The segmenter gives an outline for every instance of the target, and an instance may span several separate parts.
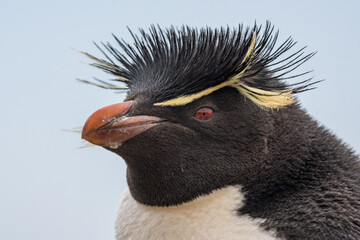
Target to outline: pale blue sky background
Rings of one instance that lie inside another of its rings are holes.
[[[90,240],[113,239],[113,223],[118,202],[126,186],[124,162],[117,156],[99,147],[78,149],[81,144],[80,135],[61,131],[61,129],[81,126],[92,112],[101,107],[122,101],[123,95],[93,87],[75,83],[76,78],[90,79],[94,76],[107,78],[103,73],[84,64],[88,60],[68,47],[98,54],[91,41],[112,41],[111,32],[130,41],[130,36],[126,28],[148,27],[152,22],[163,26],[187,24],[194,26],[235,26],[239,23],[251,25],[256,21],[261,24],[270,19],[280,31],[280,40],[292,35],[300,46],[309,45],[308,51],[318,51],[317,55],[304,66],[303,70],[314,69],[315,79],[327,79],[317,89],[299,96],[300,100],[309,113],[360,152],[359,127],[360,79],[358,75],[360,50],[360,1],[235,1],[225,0],[189,1],[84,1],[7,1],[1,0],[0,5],[0,73],[1,79],[0,96],[1,100],[0,175],[0,240],[26,239],[43,240],[85,239]]]

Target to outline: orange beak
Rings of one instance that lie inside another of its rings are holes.
[[[153,116],[144,116],[146,115],[139,116],[127,117],[126,115],[133,106],[133,101],[127,101],[125,102],[111,105],[100,109],[91,115],[87,120],[82,131],[82,138],[96,145],[104,146],[112,148],[118,148],[122,143],[159,124],[163,120]]]

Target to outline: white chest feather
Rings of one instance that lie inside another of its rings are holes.
[[[124,194],[119,207],[116,223],[116,240],[183,240],[199,240],[203,239],[210,240],[218,240],[222,239],[231,240],[275,240],[274,233],[265,231],[259,227],[261,219],[255,219],[245,215],[239,216],[236,210],[240,208],[243,203],[244,197],[240,190],[240,186],[230,186],[213,192],[208,195],[200,197],[190,202],[178,206],[168,207],[150,207],[139,203],[133,199],[128,190]]]

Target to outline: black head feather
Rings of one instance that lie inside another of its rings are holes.
[[[139,92],[146,95],[150,102],[155,103],[166,101],[172,99],[197,93],[226,82],[233,77],[238,77],[239,91],[243,90],[248,97],[262,101],[261,96],[267,95],[271,96],[286,93],[297,93],[309,89],[309,79],[290,85],[283,84],[282,80],[303,76],[309,72],[293,75],[289,74],[314,55],[314,53],[304,54],[304,48],[286,55],[296,44],[290,37],[276,48],[275,47],[278,37],[278,32],[274,32],[274,27],[268,22],[262,32],[261,26],[255,25],[251,30],[240,25],[236,28],[232,29],[228,27],[213,30],[209,28],[196,29],[185,26],[179,29],[173,27],[164,30],[159,27],[151,26],[148,33],[140,28],[140,37],[130,32],[134,40],[133,46],[114,36],[121,49],[122,53],[109,43],[102,43],[102,47],[96,45],[103,54],[105,59],[97,58],[87,53],[83,53],[95,61],[92,65],[116,76],[117,80],[126,83],[130,90],[129,95],[135,95]],[[115,85],[103,84],[104,88],[117,89]],[[250,49],[254,37],[256,42],[254,48]],[[250,51],[251,57],[245,58]]]

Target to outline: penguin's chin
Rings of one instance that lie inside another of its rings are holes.
[[[127,171],[127,181],[130,192],[133,198],[140,203],[150,206],[157,206],[161,207],[168,206],[177,206],[196,199],[201,196],[206,195],[217,189],[224,187],[224,185],[219,183],[220,184],[202,181],[199,179],[190,179],[189,177],[182,175],[178,172],[169,172],[163,173],[144,168],[140,169],[138,168],[134,168],[132,164],[128,164]],[[129,162],[129,159],[125,160]]]

